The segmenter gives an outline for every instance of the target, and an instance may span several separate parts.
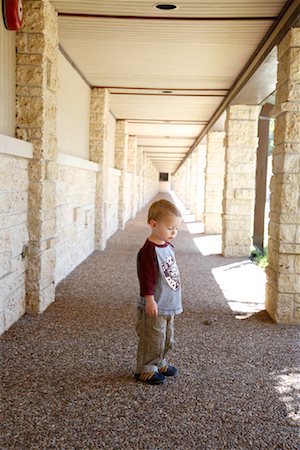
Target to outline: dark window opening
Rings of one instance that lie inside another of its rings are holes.
[[[159,173],[159,181],[166,182],[169,180],[169,174],[167,173],[161,173],[163,172]]]

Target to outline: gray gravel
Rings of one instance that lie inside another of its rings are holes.
[[[0,449],[145,449],[149,450],[224,449],[300,449],[300,395],[299,391],[300,331],[297,327],[274,324],[264,310],[244,320],[238,320],[230,308],[211,272],[212,268],[238,261],[217,256],[201,256],[184,224],[174,243],[183,284],[185,312],[176,319],[176,348],[173,352],[172,362],[181,370],[178,378],[169,380],[165,386],[150,386],[135,382],[133,378],[137,340],[134,332],[135,312],[135,300],[139,292],[135,268],[136,253],[148,234],[145,209],[133,220],[128,222],[125,231],[114,234],[104,252],[95,252],[64,280],[58,285],[56,300],[43,315],[37,317],[25,316],[2,337],[1,344],[3,422],[0,443]]]

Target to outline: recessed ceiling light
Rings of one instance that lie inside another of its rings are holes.
[[[174,4],[165,4],[157,3],[159,4],[155,4],[154,7],[160,10],[167,11],[174,10],[178,8],[178,6]]]

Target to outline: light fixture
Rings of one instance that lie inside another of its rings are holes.
[[[159,3],[154,5],[155,8],[163,11],[167,11],[174,10],[178,8],[178,6],[174,4],[169,4]]]

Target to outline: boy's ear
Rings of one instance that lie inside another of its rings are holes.
[[[157,222],[153,219],[151,219],[149,220],[149,224],[153,229],[155,227]]]

